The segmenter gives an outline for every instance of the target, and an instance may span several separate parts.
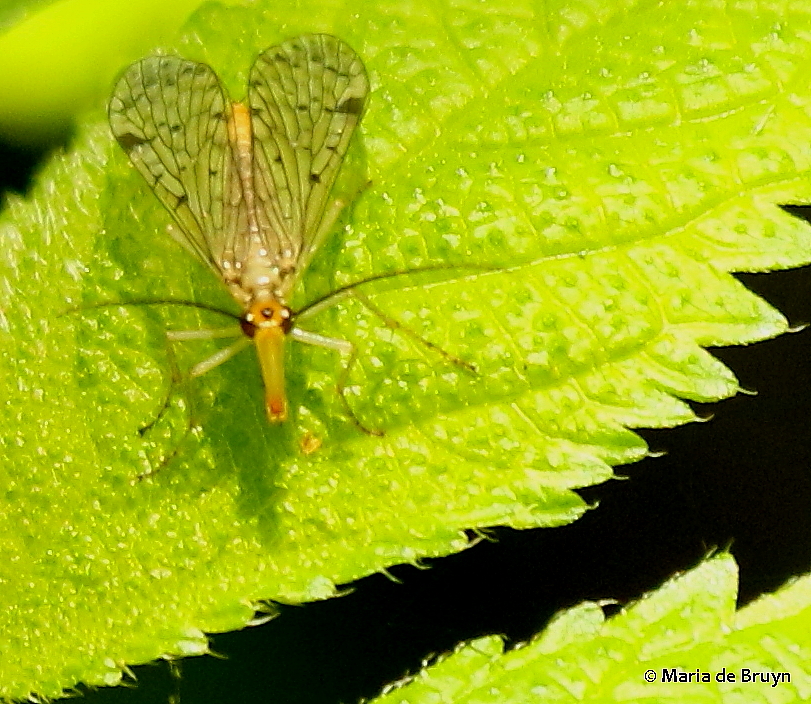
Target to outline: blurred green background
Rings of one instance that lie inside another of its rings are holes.
[[[121,68],[163,41],[174,36],[187,17],[201,4],[200,0],[174,0],[170,3],[159,0],[133,0],[124,4],[105,0],[61,0],[47,4],[43,2],[7,4],[0,12],[0,125],[0,133],[6,141],[29,147],[41,146],[67,133],[75,117],[107,94],[112,81]]]
[[[132,0],[125,3],[106,0],[58,0],[52,3],[42,0],[6,1],[0,4],[0,188],[24,191],[39,160],[52,149],[66,144],[76,120],[87,110],[99,107],[105,101],[113,80],[123,67],[175,35],[188,17],[201,4],[201,0]]]

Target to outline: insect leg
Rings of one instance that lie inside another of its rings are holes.
[[[303,254],[300,266],[302,270],[306,269],[312,257],[320,248],[327,236],[334,226],[349,201],[342,198],[335,198],[326,209],[311,243]]]
[[[174,331],[167,331],[167,337],[173,341],[180,341],[223,338],[232,338],[240,336],[241,332],[239,328],[232,325],[224,328]]]
[[[168,409],[172,394],[173,388],[182,384],[184,380],[178,366],[173,343],[179,341],[234,337],[240,334],[239,329],[232,326],[227,328],[178,331],[166,331],[167,351],[167,356],[171,372],[171,383],[165,400],[159,412],[151,422],[139,429],[139,434],[143,435],[157,423]],[[207,359],[193,367],[189,374],[189,378],[197,377],[224,362],[239,351],[250,342],[246,337],[219,351]],[[242,343],[246,343],[238,347]]]
[[[138,430],[139,435],[143,437],[148,432],[160,421],[169,409],[175,390],[182,388],[184,380],[177,361],[172,338],[167,334],[165,339],[167,359],[170,370],[170,382],[160,409],[150,422],[142,426]],[[155,467],[150,459],[150,469],[136,475],[135,480],[139,482],[158,473],[177,455],[182,444],[194,428],[193,415],[193,402],[190,394],[182,393],[183,397],[187,406],[188,416],[188,422],[181,438],[168,453],[162,456]]]
[[[190,378],[199,377],[235,356],[239,352],[251,344],[251,340],[247,337],[243,337],[238,340],[227,347],[219,350],[208,358],[200,362],[193,366],[189,373]]]
[[[347,287],[310,305],[299,316],[299,320],[315,315],[346,298],[353,297],[382,320],[387,327],[401,332],[420,344],[443,357],[447,361],[472,374],[477,374],[477,369],[475,365],[452,354],[443,348],[420,335],[387,314],[370,301],[368,297],[352,287]],[[339,378],[337,388],[346,411],[352,422],[364,432],[371,435],[384,435],[383,431],[369,429],[361,423],[351,408],[344,393],[347,381],[352,368],[357,359],[357,353],[354,346],[349,341],[327,337],[298,328],[294,328],[291,334],[300,341],[336,350],[347,356],[348,360]]]
[[[188,381],[205,373],[231,358],[251,342],[248,338],[242,338],[194,366],[185,378],[178,365],[173,344],[178,341],[234,337],[241,334],[237,327],[182,331],[166,331],[167,357],[171,372],[170,385],[161,408],[155,417],[147,424],[141,427],[138,432],[142,436],[155,426],[161,419],[169,408],[174,390],[181,387]],[[194,411],[192,397],[187,393],[183,395],[188,407],[188,424],[180,441],[170,453],[162,459],[158,466],[137,476],[138,481],[155,474],[168,464],[177,453],[183,441],[194,429]]]
[[[182,376],[177,361],[171,337],[167,334],[165,339],[166,345],[166,354],[170,372],[170,383],[162,404],[158,412],[150,422],[140,427],[138,430],[139,435],[143,436],[157,424],[162,418],[168,409],[170,404],[174,389],[182,384]]]
[[[475,364],[462,359],[454,355],[438,345],[423,337],[402,323],[387,314],[371,302],[367,296],[355,290],[352,290],[347,293],[358,300],[373,313],[379,317],[389,329],[397,330],[434,352],[440,355],[447,361],[461,368],[470,373],[475,375],[477,371]]]
[[[327,348],[338,352],[347,360],[336,384],[336,390],[341,400],[347,416],[356,427],[366,434],[376,436],[382,436],[386,433],[379,429],[370,429],[362,423],[353,410],[345,394],[347,380],[357,359],[357,352],[355,346],[349,341],[337,338],[332,338],[299,328],[293,328],[290,334],[295,339],[304,343]]]
[[[326,238],[333,229],[341,214],[347,206],[355,201],[360,194],[369,187],[372,181],[367,181],[350,197],[338,197],[331,201],[324,212],[317,230],[310,243],[302,254],[299,263],[298,267],[300,271],[304,271],[308,266],[313,256],[321,247]]]

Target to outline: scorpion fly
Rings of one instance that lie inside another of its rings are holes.
[[[303,330],[296,325],[296,313],[288,305],[295,285],[338,218],[343,204],[329,195],[362,115],[370,87],[362,60],[344,41],[326,34],[306,34],[267,49],[258,56],[250,70],[246,101],[231,102],[214,71],[207,65],[168,55],[149,56],[129,66],[116,84],[109,106],[109,121],[114,137],[174,219],[173,236],[214,271],[243,310],[239,320],[244,337],[191,368],[191,377],[202,375],[254,342],[265,387],[266,414],[271,423],[283,422],[288,414],[284,377],[284,348],[286,336],[353,356],[354,348],[350,342]],[[226,337],[226,330],[197,330],[168,332],[170,341]],[[323,306],[318,302],[307,307],[308,313]]]

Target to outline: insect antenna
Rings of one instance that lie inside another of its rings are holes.
[[[387,314],[378,307],[365,295],[357,291],[353,291],[351,295],[358,300],[366,307],[383,321],[385,325],[391,329],[400,331],[415,341],[423,345],[427,348],[441,355],[447,361],[462,368],[475,375],[477,372],[477,368],[475,364],[464,360],[454,355],[438,345],[423,337],[410,328],[391,316]]]
[[[445,271],[454,270],[476,272],[497,271],[499,266],[464,265],[433,265],[393,271],[370,276],[340,287],[309,303],[295,313],[295,319],[310,317],[336,304],[343,299],[351,297],[357,300],[381,320],[389,329],[398,330],[431,351],[440,355],[447,361],[473,374],[478,373],[475,365],[460,358],[420,335],[376,306],[369,298],[358,290],[363,285],[378,281],[427,272]],[[354,345],[349,342],[349,358],[338,380],[336,390],[348,417],[356,427],[368,435],[383,436],[385,431],[370,428],[359,419],[349,403],[345,392],[349,376],[357,358],[357,351]],[[302,333],[295,329],[294,335],[305,341],[326,346],[323,340],[317,342],[310,339],[311,333]]]
[[[109,307],[122,307],[144,305],[171,305],[195,308],[220,314],[234,319],[240,321],[240,316],[230,311],[198,302],[172,299],[132,299],[124,301],[108,301],[91,304],[85,304],[67,309],[59,314],[58,317],[87,310]]]
[[[367,277],[339,287],[309,303],[294,313],[296,318],[313,316],[337,303],[344,298],[351,296],[354,290],[367,284],[378,281],[427,272],[455,270],[477,272],[486,272],[497,271],[501,268],[482,265],[461,265],[432,265],[392,271]]]
[[[353,297],[383,321],[387,327],[401,331],[413,340],[440,355],[450,362],[474,374],[477,372],[475,365],[459,358],[438,345],[423,337],[402,323],[387,314],[374,304],[368,297],[356,289],[362,286],[377,281],[385,280],[419,273],[454,270],[477,272],[490,271],[498,271],[497,267],[478,265],[434,265],[394,271],[374,275],[340,287],[306,305],[295,314],[295,318],[309,317],[336,304],[344,298]]]

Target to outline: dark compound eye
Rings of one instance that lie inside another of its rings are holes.
[[[254,337],[257,329],[255,325],[251,322],[247,320],[244,317],[240,319],[240,326],[242,331],[247,337],[252,338]]]

